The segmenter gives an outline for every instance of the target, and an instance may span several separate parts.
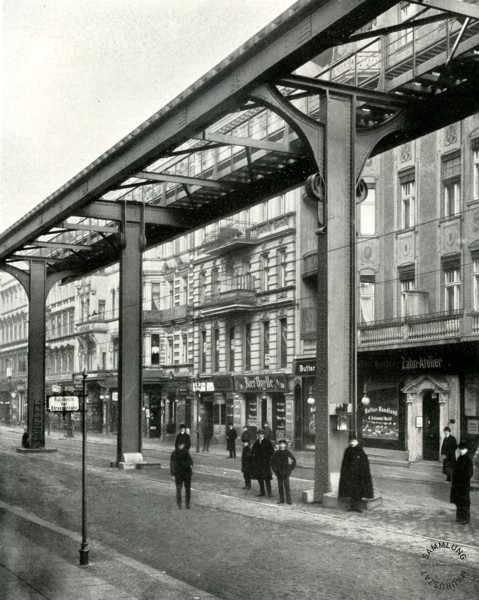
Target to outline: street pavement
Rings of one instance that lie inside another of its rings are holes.
[[[472,492],[472,523],[466,526],[455,523],[455,507],[448,503],[449,484],[444,481],[438,464],[429,468],[407,468],[372,464],[375,488],[384,500],[382,505],[361,515],[338,509],[325,509],[317,505],[301,503],[301,490],[312,488],[313,472],[311,454],[297,453],[298,465],[293,482],[293,506],[281,510],[271,501],[259,499],[253,504],[245,499],[241,485],[240,460],[229,460],[223,447],[213,447],[210,453],[192,453],[196,468],[225,474],[233,480],[226,490],[228,511],[232,514],[248,516],[278,524],[311,529],[327,527],[328,534],[342,540],[378,548],[385,554],[393,547],[396,551],[413,552],[420,555],[437,542],[456,543],[467,556],[469,586],[457,580],[461,573],[449,563],[450,573],[445,579],[446,584],[453,585],[451,597],[468,599],[478,597],[469,591],[479,584],[479,546],[477,538],[479,511],[476,492]],[[79,567],[79,556],[71,552],[71,539],[75,539],[80,547],[78,535],[11,504],[0,502],[1,529],[0,558],[0,599],[20,600],[24,598],[75,599],[158,598],[176,600],[182,598],[215,599],[212,595],[133,558],[94,541],[95,552],[89,566]],[[167,463],[172,447],[157,440],[144,440],[144,454],[146,461]],[[195,497],[210,508],[225,510],[225,498],[211,492],[206,483]],[[47,449],[67,445],[72,448],[81,447],[81,435],[65,441],[61,432],[53,432],[47,438]],[[89,444],[96,447],[116,445],[116,437],[89,433]],[[158,471],[146,470],[139,488],[150,489]],[[4,434],[21,436],[21,428],[0,427],[0,436]],[[129,473],[111,469],[110,473],[116,482],[128,477]],[[336,597],[331,590],[320,595],[311,595],[311,599]],[[433,591],[434,577],[430,577],[426,590]],[[423,592],[410,598],[436,597]],[[384,591],[382,598],[391,597]],[[364,596],[355,595],[347,597],[360,598]]]

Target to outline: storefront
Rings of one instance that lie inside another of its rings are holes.
[[[259,373],[261,374],[233,375],[236,401],[235,422],[235,428],[241,428],[246,424],[254,438],[258,429],[262,427],[266,421],[270,424],[273,434],[273,439],[287,438],[292,440],[293,430],[293,401],[292,396],[289,392],[288,379],[284,373]]]
[[[316,402],[315,398],[316,380],[316,358],[309,359],[299,359],[295,361],[294,368],[295,381],[294,392],[294,448],[297,450],[314,450],[315,446],[315,422]]]
[[[444,427],[449,425],[455,438],[468,441],[471,452],[476,450],[479,439],[479,403],[478,346],[471,344],[458,344],[432,348],[360,353],[358,357],[358,428],[365,447],[374,447],[408,452],[409,461],[428,460],[435,461],[439,460]]]

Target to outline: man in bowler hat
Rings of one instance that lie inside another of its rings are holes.
[[[457,442],[455,437],[451,435],[451,431],[449,427],[444,427],[444,439],[441,448],[441,455],[446,456],[443,460],[443,472],[446,476],[446,481],[451,481],[451,476],[453,472],[456,461],[456,457],[455,454],[457,446]]]
[[[191,488],[191,482],[193,462],[188,450],[183,443],[180,442],[177,449],[172,452],[170,458],[170,475],[174,478],[176,486],[176,495],[178,508],[181,509],[182,503],[182,487],[185,486],[185,505],[188,510],[190,508]]]
[[[274,452],[274,448],[270,440],[266,439],[264,432],[261,428],[258,432],[258,438],[253,445],[252,451],[253,467],[253,479],[258,480],[260,491],[259,496],[263,496],[267,493],[268,497],[272,497],[271,481],[272,477],[271,458]]]
[[[466,524],[470,522],[470,483],[473,473],[473,462],[468,453],[468,449],[465,442],[460,442],[458,448],[460,454],[455,464],[452,476],[452,480],[450,496],[450,502],[456,504],[456,521],[461,524]]]
[[[180,425],[180,430],[176,437],[175,442],[175,449],[178,449],[179,445],[182,443],[188,452],[191,446],[191,440],[190,436],[186,431],[186,427],[185,423]]]

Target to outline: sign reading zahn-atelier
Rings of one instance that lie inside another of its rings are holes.
[[[250,391],[253,392],[258,391],[281,392],[287,391],[287,385],[286,376],[283,374],[263,374],[259,375],[240,375],[234,376],[235,388],[238,391],[246,392]]]

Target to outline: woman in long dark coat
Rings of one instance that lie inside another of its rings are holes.
[[[472,460],[468,454],[466,443],[462,442],[458,446],[460,454],[456,462],[452,476],[452,480],[450,498],[450,502],[456,504],[456,521],[462,524],[466,524],[470,522],[470,483],[473,473],[473,464]]]
[[[372,479],[367,455],[359,445],[356,437],[352,437],[350,441],[350,446],[346,449],[344,454],[341,468],[338,494],[340,498],[350,498],[350,504],[349,511],[362,512],[362,498],[373,498],[374,496]]]
[[[253,445],[252,450],[252,478],[258,480],[260,491],[259,496],[265,496],[266,492],[270,498],[272,495],[271,483],[272,477],[271,458],[274,453],[274,447],[270,440],[266,439],[263,430],[258,430],[258,438]]]

